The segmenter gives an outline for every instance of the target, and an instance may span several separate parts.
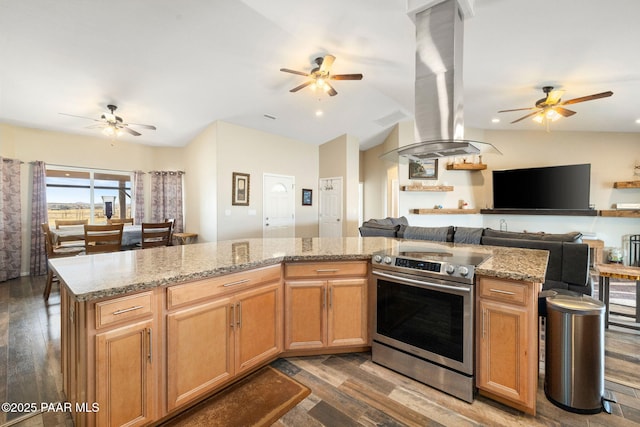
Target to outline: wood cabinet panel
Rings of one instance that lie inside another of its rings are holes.
[[[356,261],[350,262],[344,261],[342,262],[326,262],[304,263],[289,263],[285,264],[285,276],[288,279],[303,278],[324,278],[356,276],[367,276],[368,264],[366,261]]]
[[[367,279],[345,279],[343,280],[330,280],[328,283],[329,294],[328,317],[328,346],[366,345],[367,341]]]
[[[222,298],[215,301],[187,309],[183,309],[167,315],[167,410],[172,410],[225,382],[234,375],[234,370],[231,305],[229,298]]]
[[[152,292],[145,292],[140,294],[130,295],[96,303],[95,307],[96,319],[96,328],[99,329],[118,322],[129,321],[139,318],[151,315],[152,311]]]
[[[218,277],[205,279],[173,286],[167,288],[167,308],[171,309],[188,304],[209,299],[214,297],[239,291],[262,283],[266,283],[280,280],[282,268],[280,264],[248,271],[240,272]]]
[[[527,303],[527,284],[510,281],[495,279],[483,278],[480,283],[480,297],[515,304],[523,305]]]
[[[133,426],[144,425],[152,421],[155,415],[153,405],[153,397],[152,392],[154,383],[153,368],[154,359],[152,353],[153,322],[150,320],[133,324],[96,335],[96,400],[100,405],[100,409],[97,413],[97,425],[102,426]]]
[[[303,281],[287,281],[285,288],[285,349],[310,348],[321,348],[327,346],[327,334],[326,330],[327,318],[324,314],[327,299],[325,281],[318,281],[307,280]]]

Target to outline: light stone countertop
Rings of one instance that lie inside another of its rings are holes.
[[[351,237],[347,238],[305,238],[245,239],[127,251],[53,259],[48,263],[78,301],[88,301],[183,282],[222,275],[290,261],[331,261],[370,260],[373,253],[397,248],[404,240],[379,237]],[[476,267],[476,274],[532,282],[544,282],[548,258],[548,251],[501,247],[453,244],[424,241],[411,241],[411,246],[432,245],[472,247],[474,251],[487,253],[493,255]]]

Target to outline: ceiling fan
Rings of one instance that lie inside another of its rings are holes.
[[[613,95],[613,91],[609,91],[571,99],[563,102],[560,97],[564,94],[564,90],[553,90],[553,86],[544,86],[542,89],[546,96],[536,101],[535,107],[504,110],[498,111],[497,113],[517,111],[536,110],[511,122],[512,124],[533,116],[533,120],[539,123],[555,121],[561,117],[568,117],[577,113],[562,106],[608,97]]]
[[[140,136],[141,133],[129,127],[134,126],[151,130],[156,130],[155,126],[151,125],[131,123],[125,123],[121,117],[114,114],[114,113],[118,106],[112,105],[106,105],[110,112],[101,114],[100,119],[97,119],[64,113],[59,113],[59,114],[91,120],[98,123],[87,126],[90,129],[102,129],[103,134],[110,136],[120,136],[124,131],[134,136]]]
[[[323,57],[317,57],[314,61],[316,65],[309,73],[293,70],[285,68],[281,68],[280,71],[304,76],[309,77],[307,81],[296,87],[290,90],[290,92],[296,92],[303,88],[311,85],[312,89],[318,88],[323,90],[331,96],[337,95],[337,91],[329,84],[328,80],[361,80],[364,76],[361,74],[331,74],[330,70],[335,60],[334,55],[326,55]]]

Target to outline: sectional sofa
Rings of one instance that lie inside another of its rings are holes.
[[[559,234],[499,231],[488,228],[458,227],[451,226],[439,227],[428,227],[410,226],[405,217],[395,218],[373,219],[367,221],[359,228],[361,236],[381,236],[415,240],[424,240],[459,243],[514,247],[545,250],[549,251],[549,261],[543,290],[552,289],[564,289],[588,295],[593,295],[593,285],[589,271],[589,246],[582,242],[582,233],[574,232]]]

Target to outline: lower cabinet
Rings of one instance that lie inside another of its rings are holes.
[[[260,286],[254,289],[236,293],[172,312],[167,315],[167,410],[170,411],[207,393],[237,376],[269,359],[278,355],[282,350],[282,285],[278,283]]]
[[[154,416],[153,405],[153,385],[155,362],[152,347],[154,333],[153,322],[149,320],[125,326],[96,335],[96,400],[100,405],[97,414],[97,424],[107,426],[135,426],[144,425],[152,421]]]
[[[287,277],[285,281],[285,350],[291,350],[324,348],[350,346],[363,346],[368,344],[367,290],[368,286],[366,263],[346,263],[334,263],[331,268],[316,268],[319,264],[288,264],[286,271]],[[335,278],[319,279],[325,274],[332,274]],[[289,279],[289,277],[309,277],[312,279]],[[346,278],[335,277],[340,275],[348,276]],[[347,278],[350,275],[363,277]]]
[[[536,414],[536,396],[538,385],[538,371],[537,296],[541,288],[541,284],[480,277],[478,286],[476,334],[477,338],[477,369],[476,384],[480,392],[507,405],[531,414]]]

